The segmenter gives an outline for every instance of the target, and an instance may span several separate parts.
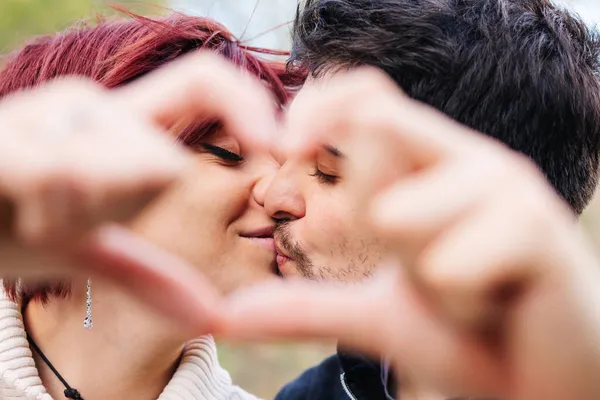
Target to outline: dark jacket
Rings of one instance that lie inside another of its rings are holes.
[[[381,364],[360,356],[355,355],[338,350],[338,354],[328,358],[319,365],[306,371],[295,380],[283,387],[274,400],[387,400],[384,384],[381,377]]]
[[[306,371],[295,380],[283,387],[274,400],[390,400],[389,394],[395,394],[397,390],[396,382],[391,381],[384,385],[381,372],[381,364],[360,356],[355,355],[338,350],[338,354],[328,358],[319,365]],[[454,397],[447,400],[477,400],[472,397]],[[480,400],[498,400],[490,397],[484,398],[476,397]]]

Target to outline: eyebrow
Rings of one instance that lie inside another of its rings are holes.
[[[323,146],[326,151],[335,157],[341,158],[345,158],[345,155],[337,148],[331,145],[325,145]]]

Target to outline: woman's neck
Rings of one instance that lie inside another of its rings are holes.
[[[82,326],[85,315],[85,282],[73,284],[73,294],[67,299],[51,299],[46,306],[34,301],[27,305],[24,318],[28,332],[42,351],[70,386],[77,389],[86,400],[117,398],[148,400],[157,398],[172,377],[187,338],[171,322],[164,319],[115,287],[100,281],[93,281],[93,312],[94,326],[90,331]],[[63,399],[64,386],[34,351],[34,358],[43,383],[53,398]]]

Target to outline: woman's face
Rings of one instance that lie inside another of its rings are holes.
[[[154,243],[190,262],[209,278],[221,290],[228,292],[242,285],[251,283],[272,276],[276,270],[273,236],[274,223],[263,207],[264,193],[269,180],[277,172],[279,165],[268,152],[251,152],[241,147],[238,141],[221,130],[203,138],[195,148],[196,163],[194,168],[183,182],[166,193],[133,222],[133,229]]]

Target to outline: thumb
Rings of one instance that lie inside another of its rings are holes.
[[[243,340],[329,338],[339,339],[345,346],[375,357],[387,355],[398,372],[407,374],[428,386],[450,393],[499,393],[501,387],[498,379],[502,377],[502,372],[484,347],[468,336],[450,326],[427,306],[412,287],[409,279],[398,268],[384,270],[370,281],[357,285],[342,285],[308,282],[271,283],[245,290],[227,300],[217,333],[224,337]]]
[[[383,326],[386,310],[379,306],[381,301],[385,301],[386,293],[374,282],[368,285],[348,286],[331,283],[311,282],[298,280],[285,282],[281,281],[263,284],[242,290],[229,297],[224,306],[221,325],[216,334],[232,339],[243,340],[287,339],[340,339],[348,346],[373,355],[378,355],[386,348],[381,341],[383,337],[378,329],[373,329],[374,326]]]

